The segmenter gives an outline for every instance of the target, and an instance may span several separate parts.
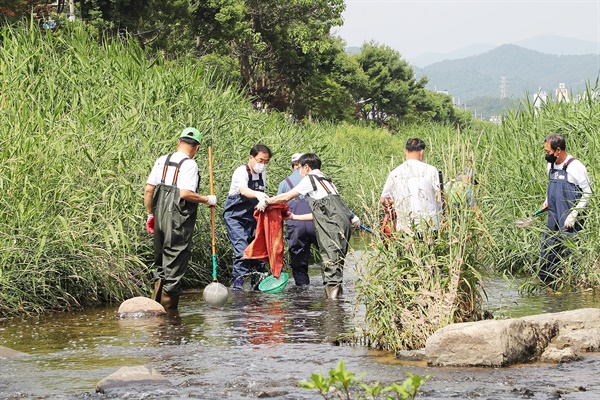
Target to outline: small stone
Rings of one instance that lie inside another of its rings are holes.
[[[135,386],[138,390],[141,388],[145,388],[148,390],[152,390],[157,387],[172,386],[171,382],[154,369],[141,365],[143,366],[122,367],[119,370],[98,382],[96,386],[96,392],[103,393],[124,389],[130,386]]]
[[[285,395],[289,393],[286,391],[260,391],[257,396],[259,398],[268,398],[284,396]]]
[[[27,355],[27,353],[20,352],[6,347],[0,346],[0,359],[6,359],[22,357]]]

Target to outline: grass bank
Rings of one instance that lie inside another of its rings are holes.
[[[150,58],[132,42],[114,41],[97,44],[84,26],[74,23],[59,31],[44,31],[28,26],[4,27],[0,33],[2,60],[0,67],[1,102],[0,127],[2,133],[0,186],[3,190],[0,221],[0,314],[63,310],[148,294],[148,270],[151,258],[151,238],[144,229],[143,186],[157,156],[175,150],[177,134],[185,126],[195,126],[204,133],[203,149],[196,156],[202,177],[200,192],[208,193],[207,145],[212,145],[215,165],[215,192],[219,198],[217,216],[221,213],[233,170],[247,161],[249,150],[256,143],[268,144],[274,152],[267,183],[269,194],[275,194],[279,183],[289,172],[289,157],[296,152],[315,152],[325,160],[325,169],[338,183],[351,206],[355,198],[350,191],[355,185],[344,180],[360,181],[357,175],[347,172],[355,169],[355,159],[340,152],[346,128],[326,124],[302,125],[286,119],[283,115],[256,113],[235,88],[229,87],[201,67],[193,57],[171,62]],[[195,235],[193,256],[185,283],[189,287],[201,287],[211,280],[210,212],[201,206]],[[229,277],[231,252],[222,221],[217,219],[217,247],[220,277],[225,283]],[[381,165],[381,154],[372,160]]]

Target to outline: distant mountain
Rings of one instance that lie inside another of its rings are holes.
[[[570,93],[578,93],[584,89],[587,82],[594,83],[599,74],[600,64],[600,55],[581,55],[563,56],[546,54],[514,45],[502,45],[486,53],[461,59],[438,62],[416,71],[418,76],[426,75],[429,81],[426,88],[431,90],[446,91],[455,98],[456,102],[462,103],[478,97],[501,97],[501,78],[505,78],[504,88],[507,98],[523,98],[526,92],[532,94],[541,89],[553,96],[560,83],[564,83]]]
[[[449,53],[437,53],[433,52],[425,53],[409,61],[412,64],[419,67],[424,67],[441,61],[459,59],[483,53],[492,49],[496,46],[488,44],[478,44],[462,48]]]
[[[600,54],[600,43],[551,35],[543,35],[511,43],[521,47],[547,54],[562,55],[577,55]],[[425,53],[415,58],[407,61],[416,66],[422,68],[435,63],[446,60],[453,60],[481,54],[497,47],[489,44],[478,44],[469,46],[447,53]]]
[[[544,35],[512,43],[524,48],[548,54],[563,55],[577,55],[600,54],[600,43],[550,35]]]

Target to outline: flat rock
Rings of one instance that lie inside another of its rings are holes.
[[[6,347],[0,346],[0,359],[6,359],[22,357],[27,355],[27,353],[20,352]]]
[[[491,367],[504,366],[535,361],[552,362],[563,362],[580,359],[576,352],[594,352],[600,350],[600,309],[588,308],[577,310],[545,314],[502,320],[487,320],[449,325],[435,332],[426,342],[425,351],[427,363],[433,366],[480,366]]]
[[[160,316],[166,314],[164,307],[159,303],[149,298],[139,296],[129,299],[123,302],[118,309],[118,314],[120,318],[139,318]]]
[[[119,370],[98,382],[95,389],[99,393],[104,393],[113,392],[121,390],[125,390],[130,387],[136,387],[136,391],[142,388],[149,391],[153,390],[157,388],[172,387],[172,383],[159,373],[153,368],[141,365],[140,366],[121,367]]]

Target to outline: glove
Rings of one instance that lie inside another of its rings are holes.
[[[211,207],[216,206],[217,202],[217,200],[216,196],[212,195],[207,195],[208,200],[206,204]]]
[[[359,228],[360,226],[360,221],[359,217],[355,215],[351,220],[351,225],[355,228]]]
[[[572,210],[567,217],[564,224],[564,228],[567,229],[571,229],[574,227],[576,218],[578,214],[578,211],[576,210]]]
[[[259,202],[256,207],[259,211],[264,212],[266,208],[268,205],[268,201],[266,198],[260,201]]]
[[[267,199],[268,197],[264,192],[256,191],[255,190],[255,195],[256,199],[260,202]]]
[[[147,231],[151,234],[154,234],[154,226],[155,220],[153,214],[149,214],[146,223],[146,227]]]

